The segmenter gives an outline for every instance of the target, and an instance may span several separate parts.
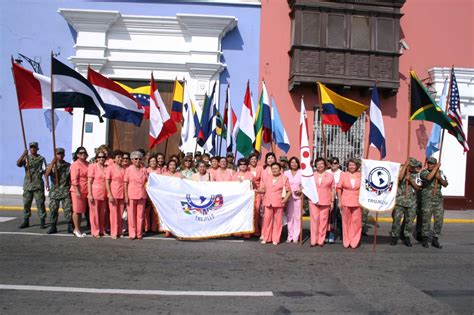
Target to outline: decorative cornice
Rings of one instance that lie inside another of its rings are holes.
[[[103,31],[107,31],[110,27],[120,16],[120,12],[118,11],[90,10],[72,9],[59,8],[58,13],[63,16],[66,21],[73,27],[76,32],[85,31],[93,31],[98,32]]]

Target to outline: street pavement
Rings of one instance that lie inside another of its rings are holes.
[[[359,249],[344,249],[340,242],[320,248],[311,248],[308,241],[303,245],[283,243],[278,246],[261,244],[255,239],[247,241],[236,238],[201,241],[179,241],[164,238],[161,234],[134,241],[124,238],[116,240],[107,237],[100,239],[88,238],[80,239],[68,235],[63,220],[59,228],[59,234],[50,236],[40,228],[37,213],[33,214],[30,228],[23,230],[16,228],[21,222],[21,211],[3,210],[0,215],[0,314],[90,313],[101,314],[154,314],[158,313],[223,314],[233,313],[254,314],[316,313],[321,314],[472,314],[474,310],[474,224],[452,223],[444,225],[441,241],[443,249],[423,248],[416,242],[411,249],[401,244],[394,247],[389,245],[389,223],[379,223],[376,252],[373,251],[373,235],[365,236]],[[309,222],[305,222],[305,238],[308,234]],[[368,234],[373,234],[373,225]]]

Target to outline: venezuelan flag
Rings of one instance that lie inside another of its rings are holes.
[[[135,88],[132,88],[126,85],[116,81],[113,81],[116,83],[126,90],[128,92],[143,106],[145,110],[144,114],[143,119],[149,119],[150,111],[149,102],[150,104],[150,86],[148,85]]]
[[[171,108],[171,118],[177,123],[181,123],[183,119],[182,115],[182,111],[184,94],[184,88],[182,84],[177,80],[175,80],[173,96],[173,100]]]
[[[318,82],[322,106],[322,120],[323,124],[340,126],[342,131],[344,132],[348,131],[361,114],[369,107],[362,104],[339,95],[326,87],[322,83]]]

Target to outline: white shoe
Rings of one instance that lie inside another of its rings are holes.
[[[262,239],[261,244],[266,244],[266,242],[267,241],[263,240]]]
[[[86,236],[85,233],[81,233],[76,231],[73,231],[73,233],[76,237],[80,238],[84,238]]]

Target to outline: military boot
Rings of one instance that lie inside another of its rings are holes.
[[[68,226],[67,231],[69,234],[72,234],[74,229],[73,227],[73,223],[72,222],[68,222]]]
[[[390,245],[394,246],[397,245],[398,241],[398,237],[392,236],[391,240]]]
[[[428,237],[424,236],[422,239],[422,246],[426,248],[430,247],[429,246],[428,241]]]
[[[23,222],[19,227],[19,229],[21,229],[28,228],[29,226],[29,219],[27,218],[25,218]]]
[[[432,246],[436,248],[441,249],[442,247],[439,242],[437,237],[433,237],[432,244]]]
[[[404,244],[408,247],[412,247],[412,245],[410,237],[405,237],[403,241]]]
[[[52,224],[50,228],[47,232],[47,234],[53,234],[57,233],[57,229],[56,224]]]
[[[40,228],[42,229],[46,229],[46,220],[45,218],[41,218]]]

